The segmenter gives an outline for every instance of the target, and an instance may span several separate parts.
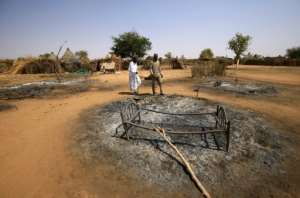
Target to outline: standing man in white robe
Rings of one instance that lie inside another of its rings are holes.
[[[128,70],[129,74],[129,85],[130,89],[133,94],[138,94],[138,88],[140,84],[140,82],[138,74],[137,61],[137,57],[133,57],[131,63],[130,61]]]

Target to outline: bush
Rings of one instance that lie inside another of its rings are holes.
[[[296,47],[288,49],[287,50],[287,57],[291,58],[292,59],[299,59],[300,57],[300,47]]]
[[[199,57],[200,60],[209,60],[213,59],[214,55],[211,49],[209,48],[203,50],[202,51]]]
[[[224,65],[227,66],[234,64],[234,62],[232,58],[222,57],[218,57],[214,59],[219,62],[219,63]]]
[[[13,63],[14,61],[10,59],[0,59],[0,73],[6,72],[10,70],[13,65]]]
[[[266,57],[262,58],[258,58],[260,59],[252,58],[246,58],[242,59],[241,63],[245,65],[261,65],[278,66],[300,66],[300,59],[293,59],[282,57]]]

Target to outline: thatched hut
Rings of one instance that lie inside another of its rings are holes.
[[[81,64],[79,58],[68,48],[67,48],[61,59],[61,65],[64,70],[68,72],[74,72],[80,69],[81,68]]]
[[[172,58],[171,61],[171,68],[174,69],[184,69],[185,67],[182,60],[180,60],[176,57],[177,58]]]
[[[15,74],[28,74],[47,73],[54,73],[55,71],[55,64],[56,64],[55,60],[48,59],[34,58],[20,58],[16,60],[15,61],[10,72],[10,73]]]

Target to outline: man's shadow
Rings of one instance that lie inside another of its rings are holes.
[[[138,95],[131,93],[133,92],[120,92],[117,94],[122,95],[130,95],[143,96],[150,96],[153,94],[147,93],[142,93],[136,94]]]
[[[135,95],[131,92],[120,92],[117,94],[122,95]]]

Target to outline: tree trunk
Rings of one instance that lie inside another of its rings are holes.
[[[236,65],[236,69],[238,69],[240,59],[238,58],[237,57]]]

